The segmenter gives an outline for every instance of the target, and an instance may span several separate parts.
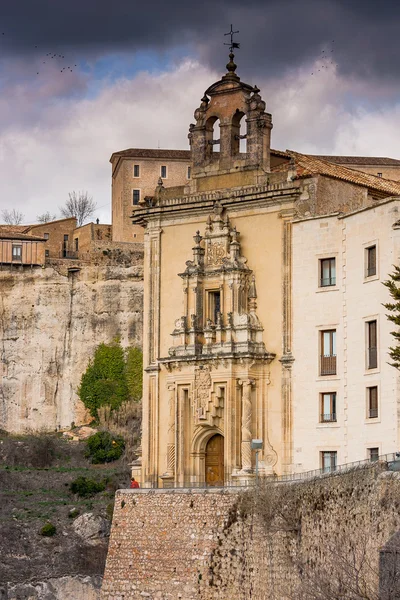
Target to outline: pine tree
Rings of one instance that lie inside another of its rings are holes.
[[[387,314],[387,318],[397,326],[400,327],[400,267],[394,266],[394,272],[388,276],[391,278],[383,283],[389,290],[390,295],[395,302],[383,304],[383,306],[392,314]],[[400,370],[400,330],[396,331],[392,331],[391,334],[395,339],[398,345],[389,348],[389,354],[393,362],[389,364],[395,368]]]

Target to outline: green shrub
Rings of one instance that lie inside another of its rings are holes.
[[[134,347],[132,347],[127,350],[126,359],[126,374],[130,397],[133,401],[138,402],[142,399],[143,375],[143,355],[141,349]]]
[[[107,431],[101,431],[87,438],[85,456],[90,459],[93,464],[102,464],[118,460],[123,454],[125,447],[125,442],[122,436],[118,435],[113,435]]]
[[[56,533],[56,528],[51,522],[47,522],[42,528],[40,532],[40,535],[47,537],[51,537],[55,535]]]
[[[72,493],[76,494],[81,497],[86,497],[93,496],[98,493],[104,491],[105,487],[105,482],[99,482],[93,479],[88,478],[80,476],[71,483],[70,486]]]
[[[78,509],[74,508],[69,511],[68,516],[69,518],[74,519],[78,516],[79,516],[80,512]]]
[[[129,392],[126,373],[126,366],[124,353],[119,340],[115,340],[112,344],[100,344],[96,350],[93,361],[90,361],[86,371],[82,376],[78,391],[78,395],[93,417],[97,419],[98,417],[97,411],[99,407],[107,405],[114,409],[118,408],[121,404],[129,398]]]
[[[108,520],[112,521],[114,509],[114,502],[112,502],[108,504],[106,508],[106,513]]]

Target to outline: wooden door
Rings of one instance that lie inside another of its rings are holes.
[[[220,486],[224,484],[224,439],[222,435],[216,434],[208,441],[206,448],[205,465],[205,472],[206,484],[210,486]]]

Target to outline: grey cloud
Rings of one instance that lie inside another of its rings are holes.
[[[153,0],[147,3],[130,0],[121,0],[111,4],[109,0],[13,0],[3,4],[0,10],[0,49],[2,56],[19,54],[29,60],[44,52],[71,53],[84,57],[104,55],[116,51],[134,51],[150,49],[160,51],[179,46],[188,46],[199,55],[206,65],[222,69],[226,58],[223,34],[232,22],[240,32],[240,66],[253,78],[260,74],[276,75],[291,67],[314,61],[325,50],[334,48],[332,55],[341,73],[367,80],[396,80],[400,56],[399,30],[400,24],[400,2],[396,0],[385,0],[379,3],[374,0],[258,0],[195,0]]]

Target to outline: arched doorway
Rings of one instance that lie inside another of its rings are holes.
[[[205,472],[206,484],[209,486],[220,486],[224,484],[224,439],[222,435],[216,434],[210,438],[206,446],[205,459]]]

